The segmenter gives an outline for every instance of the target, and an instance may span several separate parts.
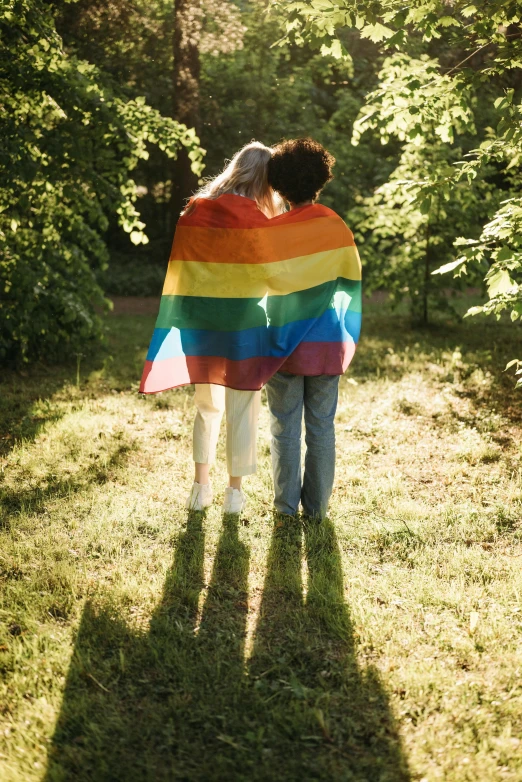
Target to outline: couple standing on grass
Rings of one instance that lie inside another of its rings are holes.
[[[305,516],[325,517],[334,479],[335,457],[334,419],[337,405],[339,379],[352,359],[359,336],[361,316],[361,266],[351,231],[334,211],[314,202],[331,175],[334,159],[317,141],[307,138],[286,141],[271,149],[253,141],[238,152],[219,176],[205,184],[193,197],[178,221],[159,311],[139,390],[148,394],[194,383],[196,412],[193,440],[195,480],[186,503],[187,509],[202,510],[213,502],[209,471],[214,460],[222,416],[226,409],[226,450],[229,481],[223,504],[224,513],[240,513],[247,503],[241,487],[242,477],[256,472],[256,445],[261,388],[266,384],[272,440],[271,445],[276,512],[294,517],[301,503]],[[304,477],[301,473],[301,432],[304,411],[306,448]]]

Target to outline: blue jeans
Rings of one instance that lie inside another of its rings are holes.
[[[335,469],[335,437],[334,420],[338,398],[339,376],[324,375],[306,377],[278,371],[266,385],[271,422],[271,446],[275,499],[274,503],[277,511],[292,515],[296,514],[300,501],[305,514],[322,518],[326,515],[328,503],[332,491]],[[303,410],[304,408],[306,453],[303,481],[301,477],[301,438]]]

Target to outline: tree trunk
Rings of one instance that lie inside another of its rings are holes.
[[[173,76],[173,118],[191,128],[195,128],[199,136],[199,93],[200,67],[199,48],[203,17],[202,0],[174,0],[174,11],[173,55],[174,59]],[[191,171],[189,158],[185,148],[181,148],[177,159],[173,162],[171,174],[172,184],[170,211],[174,225],[186,202],[197,186],[197,176]]]
[[[423,325],[428,325],[429,318],[428,303],[428,297],[429,287],[431,279],[430,274],[430,222],[429,217],[426,226],[426,241],[425,256],[424,279],[423,290],[422,313],[422,321]]]

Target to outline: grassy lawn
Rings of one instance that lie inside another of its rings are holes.
[[[221,517],[220,504],[225,483],[223,447],[214,477],[218,500],[208,513],[187,515],[181,506],[192,481],[191,450],[192,405],[190,388],[141,399],[136,390],[154,318],[145,315],[109,317],[109,354],[75,367],[2,373],[0,404],[0,775],[1,782],[133,780],[335,780],[364,782],[522,780],[522,397],[503,368],[509,359],[520,355],[520,328],[478,320],[417,331],[379,306],[366,319],[361,345],[349,375],[342,379],[338,421],[338,470],[330,517],[324,524],[275,523],[271,513],[271,485],[267,410],[262,411],[259,473],[246,483],[250,504],[241,521]]]

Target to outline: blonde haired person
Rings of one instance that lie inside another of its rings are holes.
[[[196,384],[194,400],[197,410],[194,423],[193,440],[193,458],[195,465],[195,480],[185,504],[186,508],[200,511],[212,504],[213,496],[210,480],[210,466],[214,461],[222,417],[226,410],[226,453],[229,484],[225,491],[223,509],[224,513],[239,513],[245,508],[246,500],[241,487],[242,477],[256,472],[256,448],[258,421],[260,405],[260,391],[244,391],[213,384]],[[259,142],[251,142],[236,153],[219,175],[205,183],[189,202],[184,214],[190,214],[196,209],[199,199],[217,199],[222,196],[233,195],[253,200],[261,212],[269,219],[282,211],[282,201],[268,185],[267,176],[267,167],[273,151]]]
[[[272,155],[273,150],[259,142],[253,141],[239,150],[227,164],[222,172],[214,178],[207,180],[203,186],[196,192],[185,209],[184,214],[190,214],[194,209],[199,198],[216,199],[223,194],[233,194],[243,196],[254,200],[261,211],[269,218],[273,217],[284,211],[283,200],[268,184],[267,175],[268,162]]]

